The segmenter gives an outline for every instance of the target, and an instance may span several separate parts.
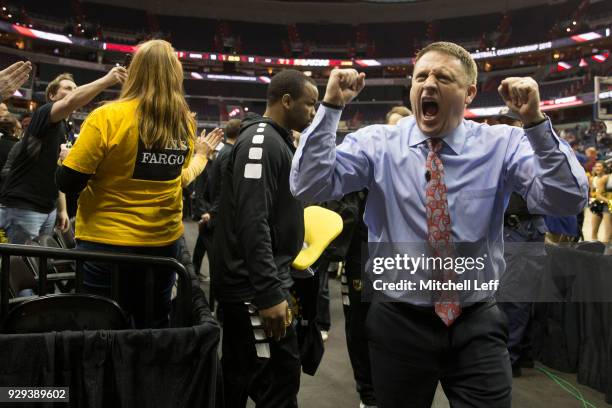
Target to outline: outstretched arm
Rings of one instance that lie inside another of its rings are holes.
[[[121,67],[114,67],[103,77],[93,82],[79,87],[62,99],[53,104],[50,115],[50,121],[54,123],[58,122],[68,117],[71,113],[87,104],[103,91],[108,88],[120,83],[123,83],[127,77],[127,72],[125,68]]]
[[[371,177],[371,164],[362,145],[362,137],[365,132],[361,131],[346,136],[342,144],[336,148],[336,133],[343,107],[353,99],[363,89],[365,82],[365,75],[352,69],[338,69],[331,72],[322,106],[319,109],[311,126],[302,134],[298,148],[293,160],[290,178],[291,191],[296,198],[306,202],[324,201],[338,198],[350,192],[360,190],[369,184]]]
[[[506,78],[501,84],[499,90],[502,97],[510,109],[518,113],[525,126],[524,133],[513,138],[507,152],[506,159],[507,169],[506,178],[513,190],[519,192],[526,200],[530,213],[556,215],[576,215],[583,210],[588,199],[588,182],[584,170],[578,162],[569,145],[556,136],[549,119],[541,112],[538,85],[532,78]]]

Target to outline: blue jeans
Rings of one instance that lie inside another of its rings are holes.
[[[40,235],[49,235],[53,233],[53,229],[56,221],[56,211],[55,209],[49,213],[43,213],[31,210],[7,207],[0,207],[0,227],[5,230],[10,243],[17,244],[24,244],[27,240],[31,240]]]
[[[153,266],[133,264],[113,264],[98,262],[83,262],[81,269],[83,276],[83,287],[85,292],[111,298],[111,273],[116,266],[119,272],[118,302],[124,311],[131,315],[136,328],[145,328],[145,273],[149,268],[154,270],[153,328],[168,327],[171,308],[171,293],[175,280],[175,274],[172,270]],[[178,259],[181,251],[182,240],[177,241],[170,245],[162,247],[138,247],[118,246],[77,240],[76,249],[110,252],[117,254],[130,254],[169,257]]]

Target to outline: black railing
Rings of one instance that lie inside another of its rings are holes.
[[[48,260],[76,260],[75,292],[82,292],[83,284],[83,278],[81,272],[81,266],[84,261],[96,261],[114,264],[139,264],[148,266],[144,283],[145,289],[145,327],[152,327],[153,317],[153,309],[154,267],[162,267],[172,270],[178,274],[178,283],[175,312],[171,320],[171,325],[176,328],[188,324],[191,311],[191,282],[189,274],[185,266],[173,258],[157,257],[128,254],[118,254],[106,252],[66,249],[61,249],[11,244],[0,244],[1,265],[0,270],[0,318],[4,320],[9,310],[9,288],[10,256],[38,257],[38,295],[43,296],[47,294],[47,288]],[[116,266],[111,274],[111,298],[118,302],[119,298],[118,286],[119,278],[119,270]]]

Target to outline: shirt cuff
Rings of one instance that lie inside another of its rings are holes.
[[[337,110],[341,110],[345,107],[344,106],[336,105],[328,103],[323,101],[322,103],[321,101],[321,105],[325,106],[325,107]]]
[[[328,107],[328,104],[321,104],[313,121],[311,128],[316,129],[324,131],[330,131],[335,134],[342,114],[342,110],[335,107]]]
[[[557,149],[559,145],[559,140],[555,134],[550,119],[548,119],[543,122],[535,126],[523,130],[524,131],[534,151],[534,152],[543,151],[548,151]]]
[[[254,297],[253,302],[258,309],[266,309],[271,307],[277,305],[287,298],[286,290],[280,288],[275,288],[262,293],[257,293]]]

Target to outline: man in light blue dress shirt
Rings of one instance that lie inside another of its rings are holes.
[[[295,198],[310,202],[338,199],[348,193],[368,188],[369,192],[364,219],[369,231],[370,259],[406,254],[415,258],[428,254],[428,225],[425,193],[431,176],[426,169],[429,137],[443,140],[439,154],[444,170],[443,176],[451,223],[452,242],[459,246],[467,243],[470,253],[486,257],[485,268],[459,277],[474,279],[481,283],[498,280],[503,271],[503,215],[511,193],[516,191],[523,197],[532,213],[563,215],[575,215],[584,209],[588,194],[587,178],[569,146],[555,135],[549,119],[541,112],[538,85],[532,78],[507,78],[500,84],[499,91],[507,106],[520,116],[525,127],[490,126],[463,119],[463,112],[476,96],[477,66],[467,51],[453,43],[433,43],[418,53],[413,74],[410,96],[414,116],[401,120],[396,126],[380,125],[369,126],[350,134],[336,147],[336,132],[342,109],[364,88],[365,76],[352,69],[332,71],[323,101],[310,127],[303,133],[292,164],[290,186]],[[443,323],[434,311],[431,293],[425,290],[393,289],[388,286],[381,290],[373,289],[375,300],[390,299],[395,301],[372,304],[367,321],[374,383],[379,407],[428,407],[431,403],[439,380],[453,407],[511,407],[511,372],[507,349],[507,323],[493,300],[495,287],[456,291],[462,307],[460,316],[450,325]],[[396,264],[383,273],[385,282],[411,281],[416,284],[432,279],[431,272],[424,267],[408,273]]]

